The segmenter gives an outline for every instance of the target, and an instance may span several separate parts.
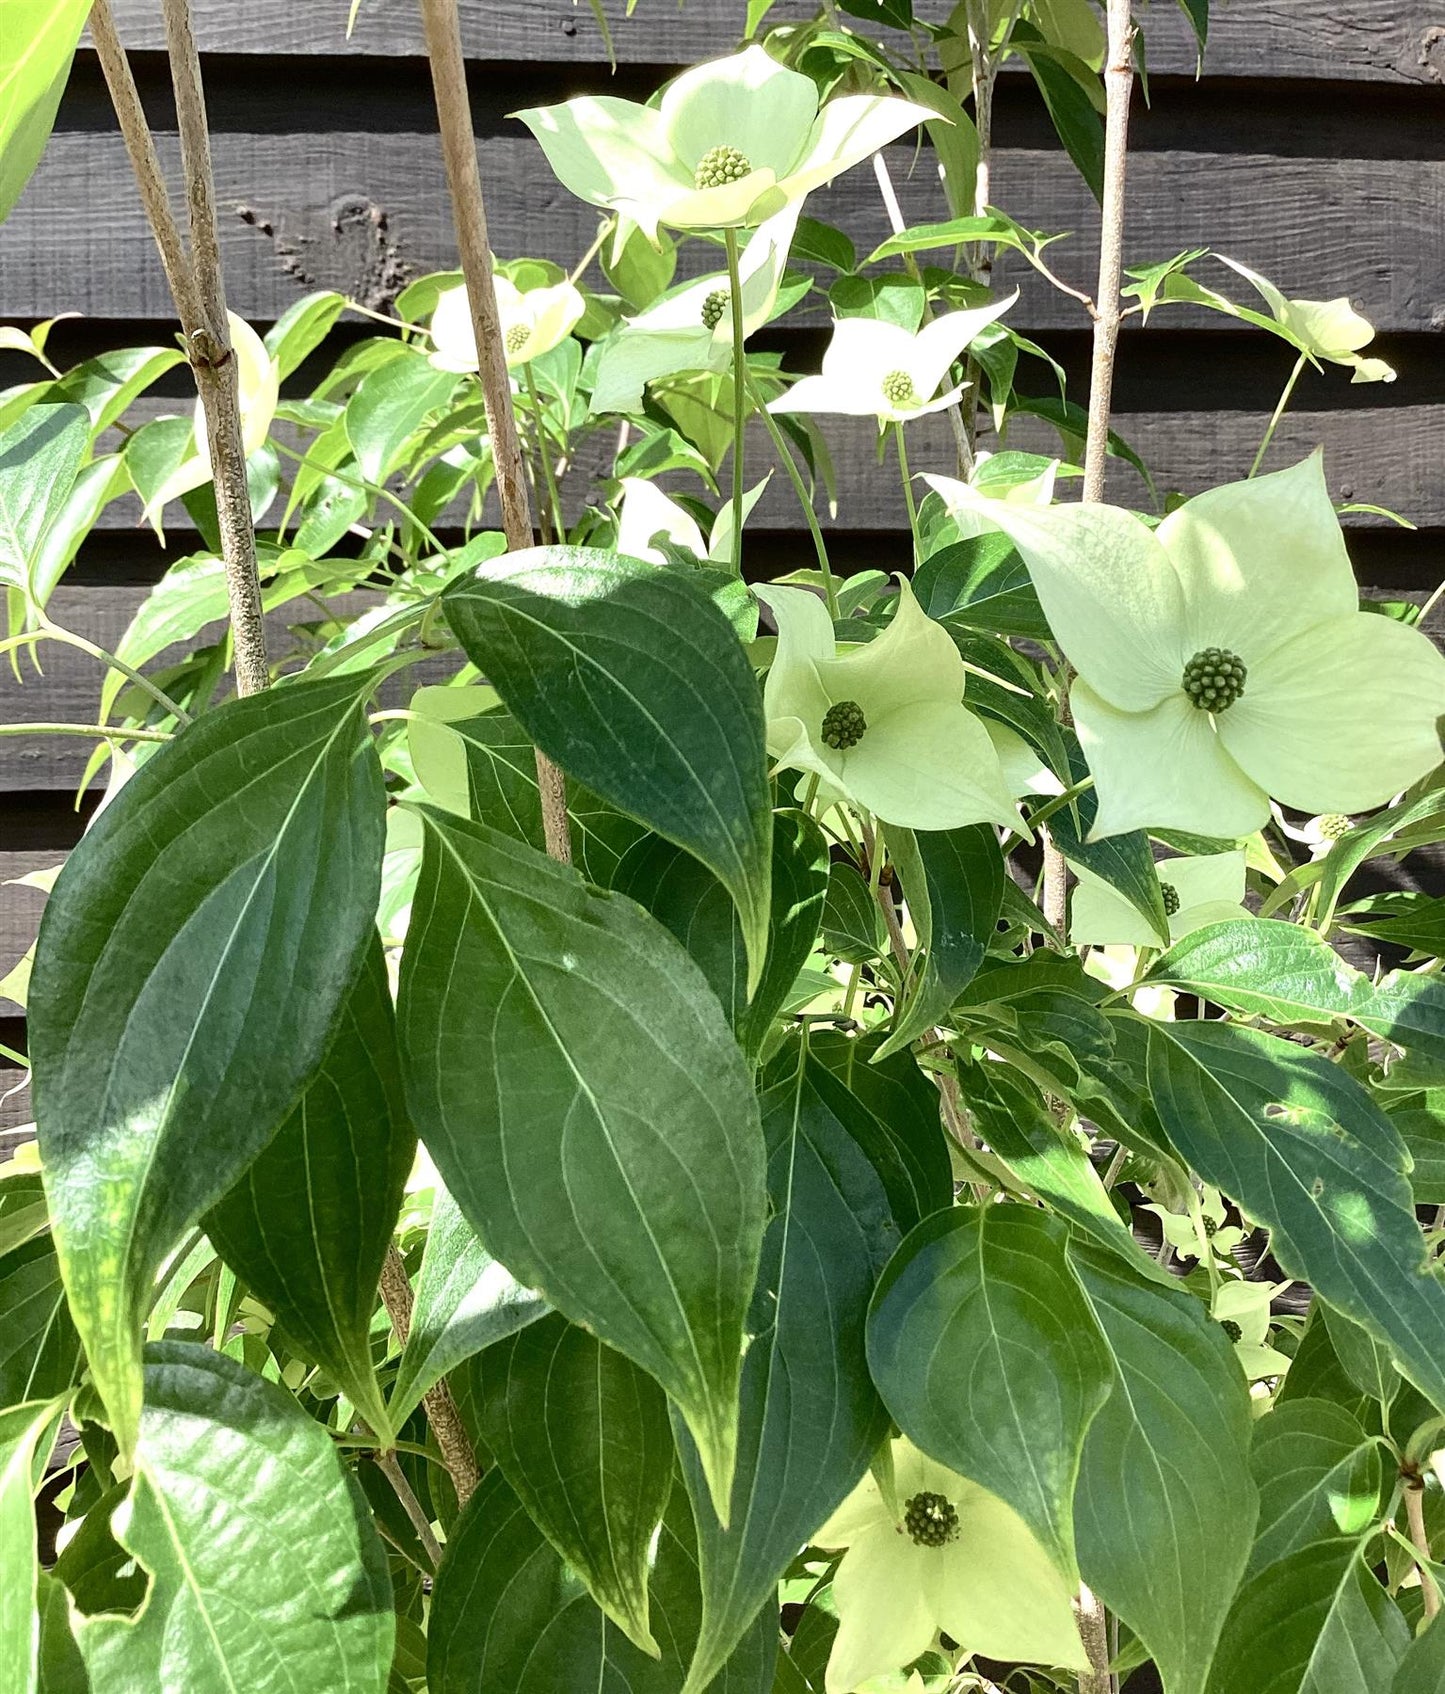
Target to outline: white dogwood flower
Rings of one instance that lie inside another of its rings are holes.
[[[581,200],[629,216],[653,240],[659,226],[715,229],[756,225],[818,188],[934,114],[930,109],[902,100],[870,95],[843,95],[820,107],[817,87],[809,77],[780,65],[756,44],[735,55],[701,64],[672,81],[655,107],[608,96],[587,96],[514,114],[535,134],[559,180]]]
[[[586,308],[581,292],[569,281],[523,290],[499,272],[493,280],[508,369],[519,367],[559,345],[579,322]],[[434,347],[431,362],[440,369],[468,373],[478,369],[478,356],[468,294],[464,283],[441,292],[431,318],[430,331]]]
[[[1156,865],[1172,942],[1211,923],[1249,917],[1244,905],[1245,854],[1240,850],[1211,855],[1175,857]],[[1076,866],[1077,885],[1071,894],[1069,936],[1074,945],[1157,947],[1160,939],[1136,907],[1106,881],[1081,866]]]

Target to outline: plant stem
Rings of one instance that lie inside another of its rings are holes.
[[[917,509],[912,486],[904,434],[904,425],[900,422],[894,422],[896,447],[909,523],[913,562],[915,570],[919,562],[920,546],[918,534]]]
[[[494,288],[492,256],[466,76],[457,0],[421,0],[421,10],[463,273],[466,282],[505,533],[510,551],[525,550],[533,545],[533,525]],[[556,861],[572,862],[564,774],[539,748],[535,754],[547,851]]]
[[[474,1451],[446,1382],[441,1380],[423,1396],[423,1405],[461,1505],[465,1505],[481,1479]],[[404,1262],[392,1243],[387,1249],[380,1280],[380,1292],[399,1342],[405,1347],[410,1331],[413,1306],[413,1296]]]
[[[179,726],[184,727],[192,721],[190,714],[147,677],[113,654],[75,633],[55,624],[41,613],[42,634],[86,653],[108,667],[115,670],[144,691],[163,709],[175,717]]]
[[[94,737],[112,742],[135,740],[165,744],[175,738],[171,732],[138,728],[122,728],[114,725],[84,724],[69,722],[43,722],[25,721],[21,722],[0,724],[0,735],[62,734]]]
[[[238,695],[246,695],[267,687],[269,670],[239,407],[238,376],[230,340],[213,197],[209,137],[200,67],[187,0],[162,0],[189,217],[189,257],[171,212],[164,177],[129,64],[117,33],[108,0],[95,0],[90,19],[92,35],[146,212],[175,303],[205,417],[227,587]]]
[[[394,1451],[378,1451],[374,1456],[374,1461],[390,1483],[415,1531],[435,1571],[441,1561],[441,1549],[425,1512],[406,1478]]]
[[[1105,166],[1100,254],[1086,444],[1083,501],[1103,500],[1114,373],[1119,332],[1129,112],[1133,80],[1132,46],[1133,30],[1129,0],[1108,0],[1108,52],[1104,76],[1106,99]]]
[[[1427,1620],[1433,1619],[1441,1611],[1441,1599],[1432,1574],[1428,1567],[1430,1560],[1430,1546],[1424,1514],[1424,1489],[1422,1479],[1416,1475],[1405,1478],[1403,1490],[1411,1543],[1420,1556],[1418,1563],[1424,1615]]]
[[[835,579],[832,573],[825,542],[812,500],[781,428],[763,401],[749,372],[747,376],[748,392],[768,431],[776,452],[791,482],[810,532],[823,580],[824,591],[830,614],[835,620],[838,614]]]
[[[530,361],[524,367],[526,384],[532,405],[536,434],[536,445],[548,498],[554,537],[558,542],[566,543],[567,534],[562,512],[560,497],[545,431],[542,402]]]
[[[729,228],[724,232],[727,257],[733,343],[734,443],[732,498],[733,535],[733,569],[741,576],[742,534],[744,518],[744,440],[747,409],[747,381],[744,310],[736,230]]]
[[[1246,478],[1251,480],[1258,472],[1298,381],[1308,362],[1308,354],[1301,353],[1293,368],[1271,417],[1262,441]]]
[[[1078,1680],[1080,1694],[1112,1694],[1116,1684],[1110,1672],[1106,1615],[1099,1600],[1086,1585],[1081,1584],[1075,1606],[1080,1633],[1090,1665],[1089,1670],[1080,1674]]]

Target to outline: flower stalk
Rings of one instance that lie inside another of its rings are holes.
[[[729,227],[724,232],[728,267],[729,295],[733,342],[734,446],[732,496],[732,562],[735,573],[741,574],[742,533],[744,520],[744,464],[747,393],[744,305],[736,229]]]

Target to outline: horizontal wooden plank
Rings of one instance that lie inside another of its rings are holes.
[[[1136,266],[1206,243],[1259,269],[1295,296],[1352,296],[1383,332],[1433,332],[1445,325],[1445,159],[1302,158],[1186,150],[1141,152],[1132,163],[1126,257]],[[335,287],[371,306],[386,306],[409,278],[456,263],[450,213],[436,138],[422,133],[330,132],[312,135],[236,132],[217,134],[214,152],[228,298],[245,317],[271,320],[310,287]],[[5,260],[0,269],[0,319],[30,319],[63,310],[170,325],[172,308],[118,135],[77,131],[57,135],[5,228]],[[530,138],[501,134],[481,143],[494,243],[503,256],[534,253],[570,265],[589,247],[597,214],[561,188]],[[1075,233],[1049,250],[1050,261],[1065,280],[1091,287],[1098,211],[1069,162],[1054,149],[1003,148],[996,159],[996,200],[1031,227]],[[872,173],[858,169],[810,198],[809,213],[847,228],[864,254],[888,233]],[[1025,288],[1017,319],[1035,330],[1076,328],[1085,321],[1079,304],[1050,288],[1014,258],[997,269],[1001,284]],[[946,216],[940,186],[922,157],[901,146],[890,152],[904,212],[911,224]],[[174,137],[161,136],[160,149],[173,174],[179,168]]]
[[[1439,82],[1445,72],[1442,14],[1426,0],[1320,0],[1307,6],[1300,0],[1232,0],[1214,7],[1206,71],[1212,75]],[[297,4],[295,0],[201,0],[194,8],[201,48],[212,53],[417,56],[423,49],[416,9],[395,0],[362,0],[355,30],[346,37],[347,0]],[[606,49],[586,5],[570,0],[461,0],[464,40],[468,54],[477,58],[590,64],[606,58]],[[617,57],[621,63],[680,64],[730,50],[745,27],[743,0],[639,0],[630,19],[623,0],[605,0]],[[1177,8],[1160,3],[1144,14],[1149,63],[1155,74],[1193,72],[1196,54],[1189,28]],[[157,9],[147,0],[118,0],[116,11],[124,38],[132,47],[159,50],[165,45]],[[795,21],[815,15],[813,0],[776,0],[767,22]],[[954,0],[917,0],[915,14],[929,23],[944,20]]]

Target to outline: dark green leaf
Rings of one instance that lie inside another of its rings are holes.
[[[1401,1660],[1394,1680],[1390,1686],[1390,1694],[1445,1694],[1445,1624],[1438,1619],[1415,1639]]]
[[[839,9],[843,12],[871,23],[881,23],[900,30],[909,30],[913,23],[913,0],[838,0]]]
[[[379,938],[373,935],[319,1071],[287,1120],[241,1179],[203,1219],[203,1228],[226,1263],[276,1315],[295,1351],[329,1373],[384,1442],[392,1433],[375,1374],[369,1334],[382,1262],[394,1230],[415,1152],[415,1135],[406,1119],[386,965]]]
[[[997,926],[1003,899],[1004,866],[993,827],[982,824],[946,831],[889,832],[890,850],[895,850],[904,889],[924,959],[904,1004],[896,1010],[892,1032],[877,1055],[881,1058],[905,1047],[945,1017],[953,1002],[977,973]]]
[[[1142,1277],[1113,1254],[1074,1244],[1071,1259],[1112,1355],[1116,1373],[1113,1391],[1088,1429],[1075,1504],[1079,1564],[1085,1581],[1145,1643],[1158,1667],[1166,1694],[1201,1694],[1218,1637],[1249,1555],[1258,1498],[1247,1467],[1252,1422],[1247,1387],[1228,1340],[1197,1299]]]
[[[1382,1442],[1368,1435],[1350,1412],[1325,1400],[1306,1398],[1283,1403],[1256,1423],[1249,1461],[1259,1492],[1259,1519],[1248,1569],[1253,1574],[1314,1543],[1361,1534],[1375,1521],[1382,1505]]]
[[[856,267],[857,257],[853,241],[844,231],[808,216],[804,216],[798,219],[791,248],[791,256],[794,260],[820,263],[840,273],[849,273]]]
[[[1416,1204],[1445,1205],[1445,1092],[1432,1091],[1387,1101],[1387,1111],[1414,1162],[1409,1176]]]
[[[1104,125],[1094,102],[1081,84],[1081,76],[1089,77],[1088,69],[1070,55],[1047,50],[1025,53],[1025,59],[1043,97],[1057,134],[1097,201],[1102,202],[1104,182]]]
[[[887,944],[881,915],[865,880],[851,864],[836,860],[829,868],[827,886],[822,916],[822,937],[829,952],[846,963],[856,964],[870,962],[878,957]]]
[[[1051,816],[1048,826],[1056,846],[1070,863],[1093,872],[1130,901],[1166,944],[1169,936],[1168,921],[1148,836],[1142,831],[1131,831],[1096,842],[1087,841],[1097,813],[1097,795],[1090,789]],[[1078,783],[1087,773],[1087,765],[1071,731],[1067,738],[1072,780]]]
[[[49,1401],[25,1403],[0,1412],[0,1560],[6,1576],[0,1586],[0,1647],[8,1683],[19,1694],[34,1694],[38,1677],[37,1582],[37,1530],[34,1503],[38,1469],[42,1470],[49,1453],[39,1450],[58,1418],[59,1406]]]
[[[674,1471],[674,1450],[665,1396],[655,1382],[622,1355],[554,1314],[489,1347],[473,1365],[474,1403],[480,1435],[535,1523],[586,1585],[593,1599],[632,1642],[654,1656],[658,1648],[649,1631],[649,1550],[668,1499]]]
[[[868,1351],[874,1379],[896,1423],[924,1452],[999,1496],[1022,1517],[1067,1576],[1076,1574],[1074,1494],[1086,1433],[1114,1384],[1114,1361],[1066,1255],[1067,1231],[1057,1219],[1026,1206],[952,1208],[927,1219],[905,1239],[877,1288],[869,1318]]]
[[[28,1241],[0,1257],[0,1407],[64,1394],[78,1379],[85,1363],[79,1339],[69,1313],[57,1256],[48,1234]]]
[[[522,1285],[486,1252],[447,1191],[438,1189],[416,1288],[410,1331],[393,1386],[388,1410],[398,1426],[414,1411],[427,1390],[462,1362],[547,1314],[546,1301]]]
[[[1389,1120],[1342,1068],[1284,1040],[1236,1025],[1196,1022],[1150,1028],[1149,1081],[1167,1134],[1199,1175],[1237,1200],[1249,1215],[1272,1229],[1272,1249],[1287,1274],[1309,1282],[1324,1298],[1388,1343],[1398,1368],[1438,1407],[1445,1406],[1445,1284],[1427,1270],[1424,1241],[1415,1220],[1403,1146]]]
[[[853,1135],[849,1117],[868,1116],[800,1047],[789,1050],[771,1069],[763,1103],[772,1208],[743,1374],[739,1456],[728,1531],[717,1525],[692,1448],[680,1431],[679,1447],[697,1521],[704,1620],[685,1691],[705,1689],[744,1636],[798,1550],[856,1486],[888,1430],[888,1420],[869,1376],[865,1347],[866,1312],[876,1279],[900,1239],[883,1184],[861,1141]]]
[[[1318,1305],[1336,1355],[1350,1380],[1372,1399],[1388,1407],[1401,1387],[1401,1380],[1391,1360],[1389,1349],[1366,1330],[1323,1301],[1319,1301]]]
[[[771,811],[760,692],[734,631],[704,590],[678,574],[592,549],[557,547],[506,556],[449,585],[442,597],[448,620],[469,656],[487,676],[538,747],[578,780],[693,854],[718,876],[738,906],[754,983],[764,967],[769,917]]]
[[[915,591],[925,610],[935,619],[990,633],[1047,641],[1053,639],[1022,558],[1003,532],[994,531],[943,547],[922,563],[915,579]]]
[[[134,1440],[140,1401],[140,1327],[156,1270],[181,1230],[221,1197],[273,1135],[323,1058],[338,1008],[356,975],[377,902],[384,831],[381,773],[364,715],[365,678],[288,684],[210,711],[143,765],[70,855],[45,909],[28,1004],[36,1106],[50,1205],[71,1308],[123,1450]]]
[[[675,1486],[661,1533],[652,1583],[652,1622],[662,1659],[647,1657],[611,1624],[530,1519],[498,1466],[485,1476],[450,1538],[431,1602],[427,1669],[429,1694],[565,1694],[585,1689],[600,1694],[677,1694],[697,1634],[700,1606],[692,1524],[684,1490]],[[770,1694],[778,1640],[777,1617],[764,1614],[711,1688],[710,1694]]]
[[[153,1694],[162,1689],[237,1691],[273,1687],[383,1694],[394,1647],[392,1592],[383,1547],[326,1431],[305,1414],[287,1392],[255,1376],[227,1357],[187,1343],[161,1343],[147,1350],[145,1397],[128,1506],[113,1524],[120,1542],[150,1574],[150,1591],[136,1616],[106,1613],[81,1619],[77,1635],[94,1687],[105,1694]]]
[[[414,1120],[457,1203],[484,1242],[517,1277],[657,1377],[689,1420],[725,1510],[733,1467],[743,1324],[755,1277],[764,1219],[764,1145],[747,1066],[701,973],[665,929],[631,902],[601,894],[533,850],[477,825],[428,809],[423,860],[402,967],[399,1030]]]

